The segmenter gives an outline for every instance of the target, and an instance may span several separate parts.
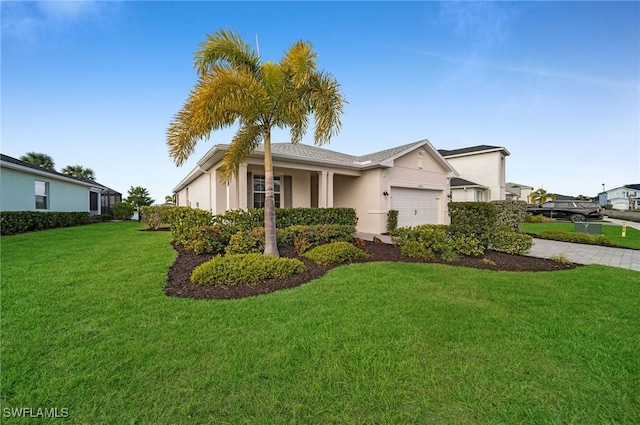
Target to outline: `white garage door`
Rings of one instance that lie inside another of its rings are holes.
[[[423,224],[439,224],[439,214],[440,206],[439,191],[409,188],[391,187],[391,209],[398,210],[398,227],[411,226],[415,226]]]

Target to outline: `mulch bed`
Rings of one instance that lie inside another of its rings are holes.
[[[287,246],[279,247],[280,255],[284,257],[297,258],[304,262],[308,269],[305,273],[296,274],[286,279],[273,279],[261,282],[256,285],[243,284],[230,286],[199,285],[191,282],[189,278],[194,268],[213,257],[212,255],[198,255],[186,251],[179,245],[173,244],[174,248],[178,253],[176,260],[168,273],[168,281],[164,291],[167,296],[201,299],[235,299],[265,294],[282,289],[296,287],[322,276],[329,270],[342,264],[336,264],[325,266],[320,266],[303,257],[299,257],[294,251],[292,247]],[[525,256],[513,255],[495,251],[487,251],[484,257],[474,257],[460,256],[457,260],[450,262],[441,261],[439,257],[433,260],[424,260],[414,259],[403,255],[397,246],[367,242],[361,248],[370,254],[369,258],[359,259],[352,261],[356,263],[382,261],[432,263],[439,263],[443,264],[501,271],[551,271],[571,269],[580,266],[575,264],[561,264],[551,260]]]

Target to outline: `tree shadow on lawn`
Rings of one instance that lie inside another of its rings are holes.
[[[181,245],[173,244],[174,249],[179,253],[168,273],[168,280],[164,290],[167,296],[200,299],[236,299],[271,293],[277,290],[296,287],[322,276],[329,270],[344,264],[333,264],[325,266],[321,266],[303,257],[298,256],[291,246],[283,246],[279,249],[281,257],[297,258],[304,262],[307,267],[307,272],[295,274],[285,279],[272,279],[260,282],[255,285],[248,284],[228,285],[202,285],[190,282],[190,276],[194,268],[213,257],[213,255],[199,255],[185,251]],[[426,263],[435,263],[500,271],[552,271],[572,269],[581,266],[576,264],[563,264],[547,259],[515,255],[489,250],[481,257],[460,256],[454,261],[444,261],[438,256],[432,260],[415,259],[406,256],[401,253],[398,247],[394,245],[366,242],[361,248],[371,256],[367,258],[356,259],[351,263],[377,262],[384,261]]]

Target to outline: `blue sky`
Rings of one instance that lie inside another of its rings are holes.
[[[299,39],[311,42],[319,55],[319,67],[335,75],[347,100],[341,133],[326,148],[356,155],[368,153],[427,138],[438,149],[453,149],[482,144],[505,146],[511,154],[507,161],[507,180],[566,195],[594,195],[602,189],[640,182],[640,2],[116,2],[2,2],[1,152],[17,158],[29,150],[52,155],[57,169],[78,164],[94,169],[98,181],[126,194],[130,186],[145,186],[156,200],[161,202],[213,144],[229,142],[234,129],[213,133],[208,141],[201,141],[191,159],[178,169],[168,157],[164,131],[194,85],[193,55],[207,34],[222,28],[236,31],[254,46],[257,34],[262,60],[280,60],[283,51]],[[288,132],[274,131],[274,142],[287,142]],[[311,130],[304,142],[313,143]]]

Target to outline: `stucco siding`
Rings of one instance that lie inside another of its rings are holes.
[[[37,176],[1,167],[0,186],[0,210],[7,211],[51,211],[68,212],[89,211],[89,187],[78,185],[41,176]],[[40,181],[48,183],[48,209],[36,209],[35,202],[35,181]]]
[[[350,207],[355,209],[358,217],[357,230],[362,232],[375,233],[380,233],[386,231],[386,221],[388,208],[381,184],[381,169],[375,169],[364,172],[360,177],[353,177],[338,175],[334,177],[334,207]]]
[[[489,197],[486,201],[505,199],[505,172],[505,160],[501,152],[489,152],[480,154],[449,158],[447,160],[456,171],[465,179],[489,188]]]

